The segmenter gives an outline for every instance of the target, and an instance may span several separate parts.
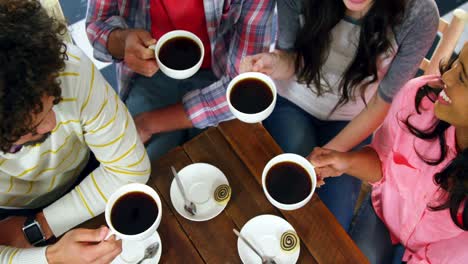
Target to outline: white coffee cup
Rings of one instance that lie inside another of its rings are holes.
[[[262,184],[263,190],[268,200],[276,207],[283,210],[294,210],[300,208],[309,202],[312,197],[315,190],[317,181],[315,172],[314,167],[308,160],[301,156],[296,154],[290,153],[285,153],[277,156],[272,159],[268,162],[264,168],[262,175]],[[309,194],[306,198],[299,202],[292,204],[286,204],[279,202],[272,197],[268,191],[266,184],[266,178],[269,170],[275,165],[283,162],[292,162],[297,164],[306,170],[307,173],[310,177],[312,186],[311,190]]]
[[[165,74],[170,77],[174,79],[186,79],[194,75],[200,68],[202,64],[204,57],[204,47],[202,41],[194,34],[188,31],[182,30],[174,30],[165,34],[159,38],[156,44],[149,47],[155,51],[155,57],[160,70]],[[200,58],[196,64],[190,68],[181,70],[172,69],[165,65],[161,62],[159,56],[159,52],[161,48],[165,42],[176,37],[185,37],[190,39],[194,41],[198,44],[199,48],[200,48],[201,54]]]
[[[110,231],[106,239],[113,235],[115,235],[117,239],[122,239],[125,245],[121,255],[124,260],[132,262],[138,260],[139,256],[134,254],[134,252],[138,251],[138,247],[142,247],[142,245],[146,243],[140,243],[154,235],[161,221],[162,215],[162,204],[159,196],[154,189],[144,184],[136,183],[132,183],[123,186],[116,190],[109,198],[105,210],[105,219]],[[124,234],[115,229],[111,220],[111,214],[114,204],[123,196],[129,193],[133,193],[134,192],[141,192],[146,194],[154,200],[158,208],[158,214],[153,224],[146,230],[138,234],[132,235]]]
[[[275,106],[277,97],[277,92],[275,84],[272,79],[268,76],[264,74],[257,72],[246,72],[239,75],[232,79],[229,84],[226,93],[226,97],[228,104],[230,110],[235,117],[240,120],[247,123],[255,123],[260,122],[267,118],[272,112]],[[269,106],[265,109],[260,112],[251,114],[242,112],[235,108],[232,104],[230,96],[233,88],[239,81],[249,78],[254,78],[259,80],[265,83],[270,89],[273,95],[273,99]]]

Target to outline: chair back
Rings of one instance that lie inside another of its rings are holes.
[[[441,18],[440,21],[438,30],[441,35],[441,38],[432,56],[429,60],[425,58],[420,65],[420,69],[423,70],[425,75],[434,74],[439,74],[439,65],[442,60],[446,61],[451,57],[458,41],[460,37],[463,32],[465,25],[468,20],[468,13],[461,9],[457,9],[453,11],[453,17],[450,23]]]

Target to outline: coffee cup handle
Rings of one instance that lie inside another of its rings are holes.
[[[155,50],[156,46],[155,44],[148,46],[148,49]]]
[[[118,240],[122,239],[117,235],[119,234],[116,234],[113,230],[109,229],[109,231],[104,240],[106,241],[107,240],[113,235],[115,235],[116,239]]]

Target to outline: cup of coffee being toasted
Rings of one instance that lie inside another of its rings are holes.
[[[165,34],[159,38],[155,46],[148,47],[155,50],[155,57],[158,65],[161,71],[168,76],[175,79],[185,79],[190,77],[196,73],[200,68],[202,64],[204,56],[204,47],[202,41],[194,34],[188,31],[182,30],[174,30]]]
[[[272,112],[275,106],[277,97],[275,84],[271,78],[264,74],[256,72],[247,72],[239,75],[232,79],[227,88],[226,96],[229,107],[234,116],[240,120],[247,123],[255,123],[260,122],[267,118]]]
[[[276,207],[283,210],[293,210],[298,209],[305,205],[311,199],[316,187],[316,174],[313,165],[306,159],[300,155],[288,153],[284,153],[275,157],[268,162],[263,171],[262,178],[262,186],[267,199]]]

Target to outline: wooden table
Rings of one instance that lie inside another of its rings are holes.
[[[301,240],[301,249],[298,263],[369,263],[365,257],[341,227],[334,217],[315,194],[306,206],[294,211],[281,211],[272,206],[265,197],[261,185],[262,171],[267,162],[282,151],[261,124],[250,125],[234,120],[209,129],[182,146],[176,148],[152,164],[152,174],[148,184],[156,190],[161,197],[163,204],[163,217],[158,231],[161,237],[163,251],[160,263],[241,263],[237,248],[237,238],[232,231],[233,228],[241,229],[244,224],[253,217],[263,214],[271,214],[283,217],[295,228]],[[196,162],[207,162],[221,169],[228,178],[232,191],[231,199],[223,212],[213,219],[205,222],[193,222],[185,219],[176,212],[170,201],[170,185],[173,177],[169,167],[173,165],[179,170],[186,166]],[[95,225],[104,223],[102,216],[92,221]]]

